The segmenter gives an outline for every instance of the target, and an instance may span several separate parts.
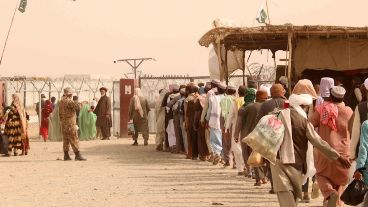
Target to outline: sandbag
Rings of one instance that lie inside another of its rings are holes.
[[[263,159],[261,155],[257,152],[253,150],[247,161],[247,164],[252,167],[260,167],[264,165],[265,164]]]
[[[285,131],[285,128],[280,118],[281,118],[279,113],[267,115],[263,117],[258,123],[253,131],[246,137],[242,141],[244,142],[254,150],[262,155],[265,159],[269,160],[272,164],[276,164],[276,157],[278,150],[279,150],[283,140]]]
[[[341,196],[341,200],[346,204],[349,205],[354,206],[358,205],[363,202],[365,196],[368,190],[368,187],[363,181],[359,180],[354,180],[354,181],[350,183]]]

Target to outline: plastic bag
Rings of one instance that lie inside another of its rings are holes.
[[[278,150],[279,150],[283,140],[285,131],[285,128],[282,122],[277,113],[268,115],[262,117],[258,123],[253,131],[246,137],[242,141],[246,143],[254,150],[262,155],[265,159],[269,160],[272,164],[276,164],[276,157]]]
[[[363,181],[359,180],[353,180],[355,181],[351,182],[345,190],[341,197],[341,199],[344,203],[348,205],[355,206],[363,202],[366,192],[367,194],[368,188],[368,187]]]
[[[127,126],[128,130],[128,135],[134,135],[135,134],[135,130],[134,125],[132,121],[129,121]]]
[[[257,152],[253,150],[247,161],[247,164],[252,167],[260,167],[264,165],[264,162],[262,156]]]

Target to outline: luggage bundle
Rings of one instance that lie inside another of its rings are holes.
[[[285,131],[285,127],[281,119],[281,116],[279,112],[267,115],[260,119],[254,130],[246,137],[242,141],[249,145],[252,149],[274,164],[276,163],[276,157],[282,143],[284,136]],[[257,163],[260,164],[262,163]]]

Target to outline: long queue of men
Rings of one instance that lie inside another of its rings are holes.
[[[171,85],[169,90],[165,89],[160,90],[155,109],[156,117],[156,150],[160,151],[185,154],[187,159],[208,161],[215,165],[221,164],[225,167],[231,166],[238,170],[238,175],[255,178],[255,187],[271,182],[271,188],[270,193],[276,193],[281,206],[296,206],[298,201],[309,202],[309,181],[313,181],[312,198],[318,197],[320,191],[324,198],[323,205],[329,207],[340,206],[344,205],[340,198],[351,176],[350,171],[354,172],[354,178],[368,181],[368,172],[364,169],[368,165],[367,150],[361,143],[368,144],[368,137],[363,137],[367,132],[363,131],[363,124],[367,119],[367,104],[366,97],[368,86],[368,79],[360,86],[352,88],[354,95],[358,94],[355,88],[360,88],[360,99],[357,95],[355,115],[350,107],[345,105],[346,91],[343,86],[334,84],[334,79],[326,77],[321,79],[320,84],[312,84],[311,80],[301,79],[293,88],[289,97],[287,86],[287,80],[284,76],[278,84],[257,86],[256,82],[249,81],[247,86],[236,87],[214,80],[206,84],[196,84],[192,82],[186,85]],[[277,155],[277,162],[273,164],[265,160],[262,166],[247,165],[253,150],[241,140],[248,136],[255,128],[260,119],[278,109],[291,108],[285,125],[290,125],[287,133],[290,139],[284,139],[283,144]],[[142,119],[149,110],[147,101],[139,95],[132,99],[130,111],[139,114]],[[353,160],[357,161],[357,168],[349,169]],[[148,130],[144,129],[145,145],[148,138]],[[146,118],[144,122],[134,127],[147,126]],[[352,146],[350,142],[352,129],[354,129],[352,136]],[[133,145],[137,145],[137,134]]]

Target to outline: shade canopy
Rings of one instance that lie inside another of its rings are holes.
[[[289,50],[289,45],[292,45],[292,73],[295,77],[299,77],[305,69],[323,70],[327,69],[340,71],[349,70],[365,69],[368,68],[368,61],[366,57],[368,56],[368,27],[321,26],[317,25],[296,26],[289,24],[283,25],[271,25],[256,27],[219,27],[209,30],[199,41],[199,45],[207,47],[212,44],[216,47],[220,45],[227,51],[235,51],[260,50],[265,49],[270,50],[274,53],[280,50],[285,51]],[[227,65],[226,60],[224,60],[225,70]],[[288,45],[290,37],[292,41]],[[223,71],[226,73],[231,71]]]

